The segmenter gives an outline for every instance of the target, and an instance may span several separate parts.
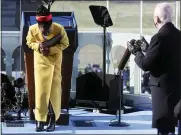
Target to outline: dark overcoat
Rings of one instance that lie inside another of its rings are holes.
[[[180,70],[181,64],[180,60],[181,56],[181,48],[180,50],[181,42],[181,33],[172,23],[168,23],[161,27],[161,29],[152,38],[148,49],[145,55],[141,52],[137,52],[135,59],[136,64],[143,70],[146,71],[150,71],[151,75],[150,76],[150,85],[152,97],[152,113],[153,111],[152,120],[152,127],[155,128],[162,128],[167,129],[171,128],[173,129],[175,123],[174,114],[174,108],[175,106],[178,102],[180,98],[180,82],[181,84],[180,77],[181,73]],[[163,122],[160,121],[163,120]]]

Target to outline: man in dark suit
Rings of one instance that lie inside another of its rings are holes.
[[[151,74],[150,79],[150,86],[152,98],[152,113],[153,111],[152,120],[152,127],[158,129],[158,133],[164,134],[175,133],[175,128],[176,120],[174,116],[174,107],[178,102],[180,98],[180,59],[181,50],[180,49],[180,41],[181,39],[180,32],[172,23],[172,10],[169,4],[165,3],[160,3],[155,7],[154,16],[154,22],[155,26],[158,30],[158,33],[153,36],[147,51],[145,55],[144,55],[139,47],[138,48],[128,43],[128,47],[131,52],[135,55],[135,61],[138,66],[144,71],[150,71]]]

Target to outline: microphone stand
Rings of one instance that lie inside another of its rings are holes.
[[[121,112],[123,100],[123,71],[121,70],[119,70],[116,76],[116,78],[118,85],[117,83],[118,87],[118,96],[119,104],[118,111],[119,115],[118,116],[118,120],[115,121],[110,123],[109,126],[118,127],[125,127],[130,126],[130,125],[124,122],[121,122]]]

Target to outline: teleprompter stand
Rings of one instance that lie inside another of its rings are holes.
[[[113,24],[108,11],[106,7],[102,6],[98,6],[92,5],[90,6],[89,7],[89,8],[93,17],[94,21],[96,24],[101,26],[102,27],[103,27],[104,40],[103,41],[103,68],[102,81],[102,85],[104,89],[106,82],[106,78],[105,80],[106,76],[106,28],[113,25]]]
[[[106,83],[106,78],[105,80],[106,74],[106,28],[113,25],[111,18],[108,11],[106,7],[102,6],[98,6],[93,5],[89,6],[89,8],[93,17],[94,21],[97,25],[99,25],[103,27],[104,38],[103,47],[103,75],[102,79],[103,77],[103,81],[102,83],[103,87],[104,87]],[[118,121],[112,122],[109,124],[110,126],[119,127],[124,127],[129,126],[129,125],[123,122],[121,122],[121,108],[122,100],[121,102],[123,95],[123,78],[121,70],[120,70],[116,76],[115,77],[115,81],[117,81],[117,83],[115,84],[119,85],[118,90],[119,88],[118,92],[119,102],[120,100],[119,104],[119,108],[118,106],[119,112],[119,117]]]

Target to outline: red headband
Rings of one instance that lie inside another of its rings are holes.
[[[51,14],[47,16],[36,16],[36,20],[42,22],[42,21],[45,22],[50,21],[52,18],[52,14]]]

